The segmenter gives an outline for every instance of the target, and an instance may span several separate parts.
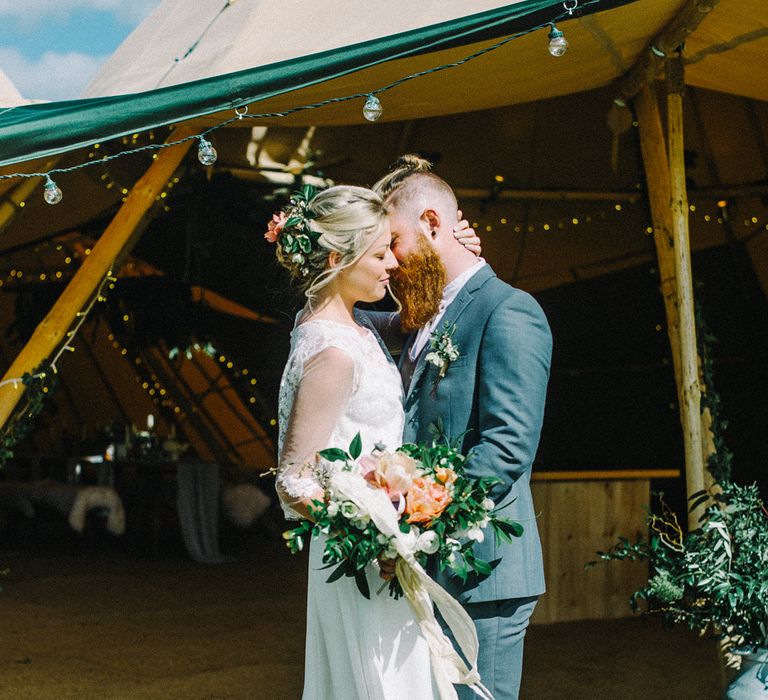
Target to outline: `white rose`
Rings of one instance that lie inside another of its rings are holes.
[[[341,504],[340,510],[342,515],[347,519],[351,519],[357,516],[359,512],[359,508],[354,502],[350,501],[346,501]]]
[[[366,526],[370,523],[371,517],[367,514],[362,514],[357,517],[353,518],[351,522],[357,527],[362,530],[366,528]]]
[[[467,535],[468,539],[476,541],[478,543],[482,543],[484,539],[484,534],[482,530],[478,527],[473,527],[468,531]]]
[[[391,541],[387,546],[382,555],[384,559],[395,560],[398,556],[398,552],[395,546],[394,541]]]
[[[338,514],[339,510],[339,505],[335,502],[331,501],[327,507],[327,515],[330,517],[334,517]]]
[[[416,545],[418,550],[428,555],[433,554],[438,551],[440,543],[438,535],[433,531],[427,531],[418,536],[417,543]]]
[[[495,505],[494,501],[489,498],[485,498],[482,503],[483,508],[487,511],[492,511],[495,506]]]
[[[412,526],[408,533],[404,535],[405,542],[404,543],[406,547],[408,552],[415,552],[417,549],[418,535],[418,531]]]

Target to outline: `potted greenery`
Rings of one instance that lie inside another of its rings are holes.
[[[742,486],[725,480],[714,495],[703,492],[691,497],[693,508],[709,497],[715,501],[707,507],[697,530],[684,534],[675,514],[660,497],[661,514],[648,514],[649,538],[632,543],[624,537],[607,552],[597,552],[604,560],[628,560],[647,559],[649,563],[649,579],[646,586],[632,595],[631,602],[635,610],[643,600],[649,613],[660,614],[666,622],[685,625],[701,632],[713,631],[721,637],[721,647],[730,661],[741,660],[741,670],[727,689],[725,697],[734,700],[768,697],[768,510],[762,502],[756,485]]]

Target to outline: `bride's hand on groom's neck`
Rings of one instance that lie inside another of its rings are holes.
[[[465,248],[473,253],[478,257],[480,256],[482,251],[481,242],[474,229],[472,228],[467,220],[462,218],[462,211],[458,209],[457,214],[458,223],[454,227],[453,232],[454,236]]]

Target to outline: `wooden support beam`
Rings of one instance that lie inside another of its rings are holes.
[[[684,73],[682,57],[667,61],[667,119],[672,228],[676,285],[676,300],[680,322],[681,421],[682,421],[685,452],[686,484],[688,496],[705,488],[705,466],[702,448],[701,395],[696,334],[688,218],[688,206],[684,157],[683,112]],[[697,529],[699,517],[703,510],[703,505],[689,513],[689,529]]]
[[[619,80],[614,100],[618,104],[623,106],[629,103],[643,86],[653,81],[664,66],[665,59],[674,53],[690,34],[694,32],[704,18],[718,5],[720,0],[689,0],[678,14],[651,43],[634,66]]]
[[[675,275],[671,209],[670,208],[671,196],[667,150],[657,99],[652,85],[645,84],[641,89],[634,102],[640,139],[641,152],[646,178],[647,190],[652,218],[653,236],[658,261],[661,293],[664,301],[667,323],[667,331],[671,349],[676,385],[681,386],[679,334],[679,317],[677,303],[677,288]]]
[[[685,186],[682,129],[681,96],[671,109],[670,136],[670,147],[668,152],[664,136],[658,102],[652,85],[645,84],[637,95],[634,102],[638,123],[641,149],[646,177],[663,298],[667,317],[667,327],[672,356],[683,430],[686,460],[686,482],[688,495],[705,488],[704,451],[702,422],[707,420],[700,414],[700,394],[698,360],[695,333],[688,233],[688,207]],[[696,528],[698,517],[698,512],[689,517],[689,527]]]
[[[120,261],[125,259],[139,238],[142,222],[167,182],[181,163],[191,144],[191,140],[182,144],[162,149],[144,175],[136,182],[124,203],[50,311],[36,329],[29,341],[5,374],[4,378],[15,378],[32,371],[51,355],[66,339],[66,335],[77,315],[89,302],[110,270],[117,271]],[[23,385],[6,384],[0,387],[0,428],[8,420],[24,391]],[[193,135],[195,131],[187,124],[176,129],[168,139],[175,140]]]

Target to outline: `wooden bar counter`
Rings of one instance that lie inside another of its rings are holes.
[[[652,479],[679,479],[680,470],[591,471],[534,472],[531,484],[543,549],[547,592],[539,601],[532,618],[534,624],[591,619],[608,619],[632,616],[629,600],[632,593],[645,585],[647,578],[647,562],[612,562],[585,569],[585,563],[597,559],[596,551],[610,548],[620,535],[633,540],[639,535],[646,537],[645,508],[650,502],[650,483]]]

